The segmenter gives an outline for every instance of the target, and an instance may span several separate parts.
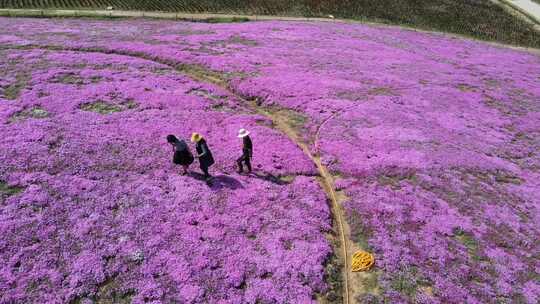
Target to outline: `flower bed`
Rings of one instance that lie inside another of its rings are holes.
[[[290,140],[268,127],[265,119],[240,107],[233,97],[212,86],[195,82],[167,67],[148,61],[121,56],[91,53],[31,51],[2,51],[2,66],[8,80],[13,74],[28,73],[28,81],[16,102],[2,100],[0,119],[2,137],[0,162],[1,194],[0,231],[3,237],[0,243],[0,302],[90,303],[96,300],[166,303],[175,302],[310,302],[314,293],[325,291],[324,264],[332,249],[323,234],[331,228],[325,195],[314,178],[315,166]],[[164,138],[169,132],[187,138],[193,130],[205,134],[217,160],[214,183],[209,187],[198,173],[184,177],[172,163],[172,152]],[[236,133],[240,127],[249,128],[254,135],[257,177],[232,176],[234,161],[241,149]],[[220,96],[218,101],[194,94],[196,89]],[[67,72],[75,74],[80,81],[56,81]],[[236,112],[218,111],[213,108],[216,101]]]

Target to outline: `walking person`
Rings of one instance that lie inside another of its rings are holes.
[[[249,137],[250,132],[244,129],[240,129],[239,131],[238,138],[240,138],[243,140],[242,155],[241,157],[237,159],[238,171],[239,174],[243,173],[243,164],[245,163],[246,166],[250,174],[252,170],[251,163],[253,152],[252,142],[250,136]]]
[[[191,139],[192,142],[196,143],[196,149],[197,155],[194,157],[199,159],[200,167],[204,174],[204,176],[208,181],[211,177],[208,171],[209,167],[215,163],[213,156],[207,144],[205,139],[198,133],[193,133]]]
[[[173,149],[173,163],[183,166],[183,175],[187,175],[189,166],[194,162],[194,158],[188,146],[184,140],[176,138],[174,135],[167,135],[167,142],[172,145]]]

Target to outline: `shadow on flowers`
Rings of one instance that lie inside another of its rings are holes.
[[[232,190],[244,189],[244,186],[236,179],[230,176],[224,175],[218,175],[213,178],[209,181],[207,181],[203,174],[195,172],[190,172],[190,176],[197,180],[206,182],[209,187],[214,190],[220,190],[218,189],[228,188]]]

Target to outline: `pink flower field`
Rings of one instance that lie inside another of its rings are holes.
[[[374,253],[377,262],[368,275],[349,273],[354,303],[539,303],[540,295],[540,54],[443,35],[380,26],[341,23],[261,22],[214,24],[148,20],[34,19],[0,18],[0,269],[0,303],[291,303],[342,302],[339,279],[331,272],[338,250],[336,221],[316,163],[319,159],[332,175],[332,183],[339,196],[351,248],[360,248]],[[165,138],[170,133],[188,140],[193,131],[204,134],[216,159],[213,182],[206,185],[196,164],[191,175],[181,176]],[[254,175],[236,174],[235,161],[241,154],[241,141],[235,136],[240,128],[251,130],[254,146]],[[283,132],[275,118],[286,120],[291,132]]]

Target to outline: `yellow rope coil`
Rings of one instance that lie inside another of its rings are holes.
[[[363,251],[356,251],[352,257],[352,263],[351,268],[352,272],[356,272],[369,270],[374,264],[374,258],[373,254]]]

